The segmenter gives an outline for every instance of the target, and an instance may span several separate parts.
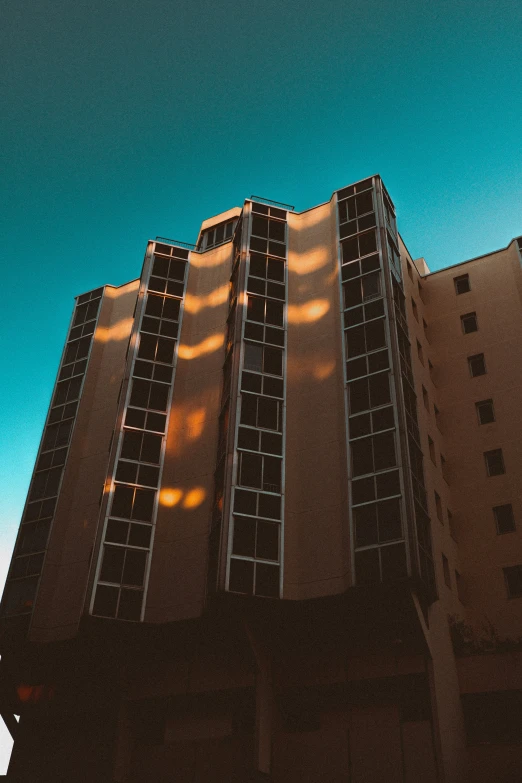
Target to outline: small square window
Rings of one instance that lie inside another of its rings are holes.
[[[451,581],[450,570],[448,560],[446,556],[442,552],[442,560],[444,579],[446,586],[451,589]]]
[[[459,599],[461,603],[465,604],[465,599],[464,584],[461,575],[456,569],[454,573],[455,575],[455,582],[457,590],[457,594]]]
[[[430,457],[434,465],[435,464],[436,466],[435,446],[433,440],[428,435],[428,439],[429,451]]]
[[[445,457],[441,454],[440,455],[440,459],[441,471],[444,479],[448,484],[448,475],[446,461]]]
[[[443,515],[442,504],[441,499],[438,493],[435,491],[434,493],[436,509],[437,517],[439,521],[443,522]]]
[[[467,292],[471,290],[470,288],[469,275],[465,274],[454,278],[454,282],[456,294],[459,295]]]
[[[516,531],[513,510],[511,504],[505,504],[503,505],[494,507],[493,510],[498,534],[503,534]]]
[[[473,313],[468,313],[461,316],[461,321],[462,327],[464,334],[472,333],[478,330],[478,326],[476,312],[471,312]]]
[[[504,474],[505,470],[502,451],[501,449],[496,449],[484,453],[488,477]]]
[[[503,569],[509,598],[522,597],[522,565],[517,565],[517,566],[505,568]]]
[[[495,417],[493,405],[493,401],[490,399],[475,403],[479,422],[480,425],[491,423],[495,421]]]
[[[428,393],[424,386],[422,386],[422,390],[423,402],[424,406],[429,413],[429,400]]]
[[[480,376],[486,374],[486,368],[484,354],[479,354],[468,357],[468,364],[471,376],[474,377]]]

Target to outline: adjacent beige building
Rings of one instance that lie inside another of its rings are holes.
[[[194,783],[231,781],[382,783],[519,781],[522,777],[522,421],[518,403],[522,393],[522,238],[512,240],[506,248],[431,274],[424,259],[412,259],[397,230],[394,205],[378,175],[336,191],[329,201],[304,212],[258,197],[203,222],[196,246],[160,238],[148,243],[140,278],[118,287],[107,286],[77,297],[2,602],[2,715],[16,737],[7,779]]]

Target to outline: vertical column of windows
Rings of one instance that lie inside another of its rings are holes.
[[[246,285],[246,305],[243,324],[242,365],[240,381],[240,412],[235,444],[236,470],[232,510],[229,569],[227,586],[230,591],[279,598],[281,581],[283,509],[285,358],[286,336],[286,210],[252,202],[251,226]]]
[[[401,378],[406,421],[408,448],[410,460],[410,475],[414,501],[416,532],[418,551],[420,578],[431,592],[434,588],[434,572],[431,539],[431,526],[428,511],[428,503],[424,480],[423,457],[420,441],[417,413],[417,405],[411,361],[411,351],[406,317],[405,298],[402,287],[397,280],[392,279],[395,321],[399,351]]]
[[[232,270],[229,285],[229,308],[226,327],[225,352],[225,358],[223,366],[223,385],[219,421],[218,444],[216,467],[214,478],[214,498],[211,517],[209,541],[208,585],[210,591],[215,589],[217,579],[223,522],[227,455],[229,450],[232,395],[232,380],[234,368],[234,355],[239,315],[238,298],[243,227],[243,220],[240,216],[233,238],[233,255]]]
[[[145,291],[145,301],[131,365],[131,379],[128,387],[110,493],[91,611],[95,615],[139,622],[144,610],[144,595],[151,551],[171,398],[186,277],[188,250],[156,243],[152,269]]]
[[[33,608],[39,577],[42,570],[44,558],[72,435],[77,410],[82,390],[103,292],[101,288],[78,297],[66,343],[35,467],[7,581],[2,611],[6,615],[29,614]]]
[[[378,219],[373,181],[369,179],[338,192],[339,231],[341,248],[341,274],[346,370],[351,488],[352,529],[355,554],[356,579],[359,584],[404,577],[407,573],[405,534],[396,424],[391,382],[391,364],[389,346],[389,326],[386,312],[384,274],[377,230]],[[390,211],[387,222],[393,227],[394,219]]]

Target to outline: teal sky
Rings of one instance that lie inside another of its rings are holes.
[[[502,247],[522,231],[522,6],[518,0],[319,0],[257,0],[231,3],[219,0],[3,0],[2,9],[1,92],[2,243],[4,286],[1,357],[3,426],[1,522],[4,553],[9,551],[17,528],[75,294],[108,283],[119,284],[138,275],[147,239],[157,234],[194,242],[200,221],[256,194],[294,204],[299,211],[328,199],[334,189],[378,171],[396,203],[400,231],[414,257],[423,255],[433,270]]]

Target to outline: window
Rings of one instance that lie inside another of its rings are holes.
[[[276,561],[279,561],[279,542],[280,524],[263,520],[234,515],[233,555]]]
[[[459,295],[470,291],[469,275],[465,274],[454,278],[455,291],[457,295]]]
[[[451,581],[450,570],[448,560],[446,556],[442,552],[442,561],[443,569],[444,581],[447,587],[451,589]]]
[[[377,271],[344,283],[343,288],[345,309],[353,307],[372,300],[381,296],[380,276],[380,272]]]
[[[505,473],[505,470],[503,458],[502,449],[496,449],[484,453],[485,462],[486,462],[487,475],[491,477],[492,476],[500,475]]]
[[[443,521],[443,515],[442,504],[441,499],[438,493],[435,491],[434,493],[436,509],[437,517],[442,523]]]
[[[250,394],[242,394],[241,415],[241,424],[266,429],[281,431],[282,413],[282,403],[275,399],[264,397],[260,397]]]
[[[428,440],[429,452],[432,463],[436,465],[435,447],[434,442],[431,438],[432,437],[428,436]]]
[[[422,321],[424,333],[426,339],[429,343],[428,334],[428,326],[427,322],[423,319]]]
[[[161,451],[162,439],[161,435],[157,435],[130,430],[124,432],[123,442],[121,452],[121,458],[126,459],[159,464]]]
[[[349,399],[350,415],[358,413],[391,403],[389,376],[386,372],[373,375],[353,381],[349,385]]]
[[[160,411],[166,411],[167,409],[170,387],[166,384],[134,378],[130,400],[130,405],[140,408],[148,408]]]
[[[471,312],[461,316],[462,331],[466,334],[471,333],[477,331],[478,329],[477,317],[475,312]]]
[[[450,533],[450,534],[455,541],[457,541],[456,530],[455,524],[453,518],[451,511],[447,508],[446,511]]]
[[[352,476],[358,476],[373,473],[396,466],[396,458],[393,432],[387,432],[375,436],[371,438],[358,439],[350,443],[350,448],[352,459]]]
[[[235,217],[234,219],[224,222],[202,232],[198,245],[198,250],[205,250],[227,241],[232,238],[232,236],[237,219]]]
[[[379,319],[363,325],[354,327],[346,331],[346,338],[347,356],[350,358],[374,351],[386,346],[386,340],[385,323],[383,319]]]
[[[429,413],[429,400],[428,393],[424,386],[422,386],[422,390],[423,402],[424,406]]]
[[[493,403],[492,398],[488,400],[484,400],[476,403],[476,409],[480,426],[481,425],[491,423],[495,421],[495,416],[493,407]]]
[[[283,353],[281,349],[275,347],[259,345],[245,341],[244,346],[244,369],[278,376],[283,376]]]
[[[441,454],[440,455],[440,463],[442,475],[447,484],[448,482],[448,476],[447,465],[445,457]]]
[[[402,526],[401,521],[400,498],[394,498],[377,503],[366,504],[353,509],[353,514],[355,525],[356,547],[370,546],[391,541],[402,538]]]
[[[282,302],[248,295],[247,314],[247,320],[250,321],[269,324],[282,327],[284,324],[284,303]]]
[[[282,460],[276,457],[270,456],[265,456],[248,452],[239,452],[239,485],[261,489],[270,492],[275,492],[279,493],[281,490],[281,468]]]
[[[455,569],[455,582],[457,590],[457,594],[460,602],[464,604],[465,602],[464,585],[461,574]]]
[[[377,251],[377,242],[376,231],[374,229],[342,241],[342,253],[343,263],[348,263],[361,257],[369,255]]]
[[[279,259],[266,257],[267,256],[252,252],[250,255],[250,275],[260,278],[280,282],[284,282],[285,278],[285,271],[284,262]]]
[[[431,381],[435,386],[434,375],[434,366],[430,360],[428,358],[428,367]]]
[[[416,320],[419,321],[419,318],[418,309],[415,301],[412,296],[411,301],[413,314]]]
[[[407,272],[410,279],[413,283],[413,276],[412,267],[409,261],[407,261]]]
[[[503,534],[515,531],[515,523],[513,511],[511,504],[504,504],[493,508],[497,531],[498,534]]]
[[[424,359],[423,350],[421,345],[419,341],[418,340],[416,341],[417,347],[417,352],[419,360],[420,361],[423,366],[424,364]]]
[[[433,408],[433,409],[436,425],[440,432],[441,427],[440,426],[440,412],[436,405],[434,403]]]
[[[138,357],[145,360],[161,362],[167,364],[172,364],[174,354],[175,340],[160,336],[156,336],[152,334],[140,333],[140,342],[138,352]]]
[[[148,490],[117,484],[114,491],[111,514],[123,518],[150,522],[152,518],[154,501],[156,493],[152,490]]]
[[[503,569],[509,598],[522,597],[522,565],[518,565],[516,566]]]
[[[340,223],[344,223],[353,220],[362,215],[373,212],[374,208],[373,204],[372,191],[369,190],[365,192],[351,197],[345,200],[339,201],[338,207],[339,211],[339,217]]]
[[[474,377],[480,376],[486,374],[486,368],[484,354],[479,354],[468,357],[468,364],[471,376]]]

